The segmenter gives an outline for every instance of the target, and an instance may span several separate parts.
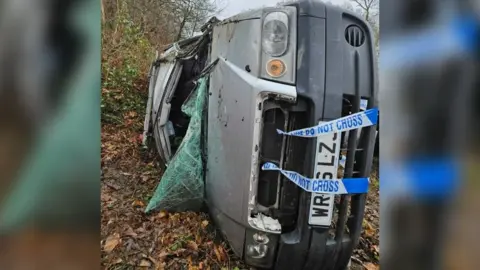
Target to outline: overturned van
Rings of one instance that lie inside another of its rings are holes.
[[[368,121],[375,125],[372,115],[350,121],[342,120],[335,132],[312,136],[295,136],[315,126],[321,133],[336,120],[367,111],[377,115],[379,111],[372,111],[377,105],[376,74],[372,31],[364,20],[348,11],[316,1],[304,0],[270,8],[264,8],[243,13],[223,21],[213,19],[202,29],[203,34],[171,45],[156,58],[150,73],[149,99],[145,124],[145,140],[152,135],[161,158],[168,166],[189,125],[189,118],[181,110],[181,106],[190,96],[197,85],[197,79],[203,75],[209,79],[202,124],[202,145],[204,168],[205,200],[212,217],[235,253],[252,266],[275,269],[346,269],[361,232],[366,196],[365,192],[349,193],[318,193],[323,184],[313,183],[313,190],[307,183],[315,178],[342,179],[363,179],[369,176],[374,152],[376,129],[373,124],[341,130],[345,126]],[[300,184],[299,179],[307,184]]]

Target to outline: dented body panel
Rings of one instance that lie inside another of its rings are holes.
[[[295,102],[296,94],[295,86],[282,85],[257,78],[218,55],[220,60],[211,75],[208,112],[207,163],[206,179],[207,199],[210,208],[215,213],[214,217],[222,230],[230,230],[225,232],[238,254],[243,254],[243,240],[246,227],[257,227],[255,221],[250,218],[250,211],[254,208],[256,203],[255,199],[259,166],[258,158],[261,128],[262,106],[263,102],[270,94],[291,102]],[[281,232],[266,230],[275,233]]]

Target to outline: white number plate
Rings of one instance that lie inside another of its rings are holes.
[[[340,132],[317,137],[314,177],[318,179],[337,179],[337,169],[339,160],[341,135]],[[310,209],[309,222],[310,225],[321,226],[330,226],[332,218],[334,205],[334,195],[328,194],[312,193]]]

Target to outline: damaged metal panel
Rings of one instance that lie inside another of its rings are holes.
[[[172,102],[178,89],[185,90],[185,87],[178,87],[186,82],[180,82],[181,77],[185,75],[184,68],[186,62],[197,62],[194,57],[198,57],[199,49],[204,47],[208,42],[208,31],[201,35],[179,41],[168,46],[156,59],[151,69],[149,87],[149,99],[147,105],[147,109],[144,126],[144,136],[143,143],[146,144],[148,136],[153,135],[155,139],[156,146],[162,160],[166,165],[170,161],[175,149],[172,149],[172,142],[170,140],[174,137],[175,133],[174,123],[170,120],[172,110],[176,111],[180,110]],[[188,86],[188,90],[192,88]]]
[[[216,68],[211,75],[208,116],[208,153],[206,182],[206,192],[210,209],[215,214],[214,218],[225,235],[227,235],[234,251],[238,254],[243,254],[243,244],[245,236],[245,227],[251,227],[263,231],[279,234],[281,229],[277,221],[267,221],[266,226],[262,220],[257,205],[256,198],[259,167],[259,151],[262,128],[263,102],[270,96],[287,101],[294,102],[296,98],[296,88],[290,85],[280,84],[260,79],[254,76],[218,55],[218,51],[213,51],[213,57],[220,57]]]
[[[154,135],[157,139],[156,142],[158,151],[163,161],[167,164],[170,160],[172,155],[170,141],[170,134],[168,124],[168,120],[170,113],[171,106],[169,102],[169,98],[177,87],[182,69],[182,64],[178,61],[160,63],[159,73],[153,97],[154,110],[153,111],[153,121],[154,119],[153,128]]]
[[[199,36],[181,41],[169,46],[154,63],[152,69],[153,77],[150,81],[145,128],[147,136],[153,133],[157,149],[162,159],[167,167],[145,211],[149,212],[155,209],[162,209],[170,211],[199,211],[203,205],[204,195],[202,137],[202,124],[209,78],[207,74],[209,69],[205,67],[210,45],[210,29],[208,25],[206,32]]]
[[[261,30],[261,17],[254,17],[247,20],[242,17],[246,21],[238,21],[227,24],[216,26],[213,31],[212,50],[212,54],[211,59],[214,60],[219,56],[241,69],[246,70],[252,75],[258,77],[260,76]],[[256,16],[261,15],[261,13],[254,15]]]
[[[146,110],[146,114],[144,122],[144,129],[142,139],[142,145],[146,147],[147,145],[147,140],[150,130],[152,111],[154,91],[157,76],[158,72],[158,67],[156,64],[156,59],[158,59],[158,51],[156,51],[155,60],[155,61],[151,66],[149,72],[148,79],[149,83],[148,90],[148,97]]]

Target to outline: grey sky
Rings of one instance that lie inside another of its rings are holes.
[[[226,6],[226,8],[220,14],[216,15],[221,19],[227,18],[231,16],[239,13],[246,10],[263,6],[275,6],[280,0],[224,0],[222,1],[216,1],[218,2],[222,2],[220,5],[221,7]],[[328,0],[332,3],[337,5],[341,5],[348,0]]]

